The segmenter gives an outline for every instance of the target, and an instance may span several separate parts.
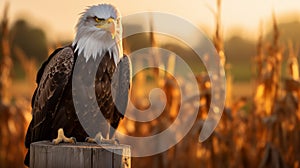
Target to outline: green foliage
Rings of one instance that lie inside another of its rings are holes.
[[[231,71],[236,81],[250,81],[251,76],[254,69],[254,64],[253,59],[256,54],[256,45],[257,41],[251,41],[244,38],[237,31],[236,35],[225,41],[225,52],[227,59],[227,63],[231,63]],[[296,45],[300,45],[300,22],[294,21],[292,22],[282,23],[277,26],[280,32],[280,44],[284,47],[284,51],[285,61],[289,52],[287,47],[289,41]],[[270,31],[266,34],[264,38],[264,42],[271,44],[273,39],[273,31],[270,26]],[[286,73],[282,70],[283,75]],[[284,68],[285,66],[281,67]]]
[[[229,39],[229,40],[225,41],[225,53],[227,57],[227,63],[232,64],[231,68],[232,76],[233,74],[235,80],[240,81],[249,81],[251,77],[252,67],[253,63],[253,59],[256,54],[256,46],[255,41],[250,41],[237,35],[236,35]]]
[[[18,47],[23,50],[27,57],[36,59],[39,62],[44,61],[47,56],[48,52],[46,36],[44,32],[40,28],[36,28],[31,26],[24,20],[17,20],[12,27],[10,35],[11,36],[12,48],[12,52],[13,58],[17,58],[15,56],[14,47]]]
[[[256,46],[255,41],[250,41],[244,38],[239,35],[236,35],[234,36],[225,42],[225,53],[228,58],[227,59],[228,62],[236,64],[235,63],[245,62],[249,63],[250,59],[254,56],[256,55]]]
[[[149,32],[143,32],[145,33],[140,33],[127,37],[123,40],[124,42],[125,50],[127,50],[131,52],[138,51],[138,50],[150,47],[158,47],[166,50],[175,54],[185,61],[190,67],[192,71],[196,74],[198,74],[201,72],[205,71],[205,68],[203,64],[202,65],[202,60],[197,55],[190,46],[187,45],[182,41],[166,34],[156,33],[154,33],[155,39],[154,38],[152,42],[151,40],[151,33]],[[123,25],[125,31],[129,30],[142,31],[143,29],[141,26],[137,25]],[[184,76],[185,72],[180,69],[175,69],[176,73],[180,74]],[[200,46],[201,48],[205,48],[205,46]],[[159,59],[163,59],[163,57],[159,57],[161,58]],[[168,60],[164,60],[165,63]],[[203,54],[207,54],[205,53],[200,53]],[[164,57],[166,59],[168,57]]]

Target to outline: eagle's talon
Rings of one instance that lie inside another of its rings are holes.
[[[115,138],[114,141],[115,139],[115,144],[120,145],[120,144],[119,140]]]
[[[86,137],[88,138],[85,138],[85,142],[90,143],[97,143],[95,139],[90,137]]]
[[[57,139],[53,139],[52,142],[55,146],[56,145],[62,142],[62,139],[60,138],[55,138]]]
[[[62,128],[61,128],[59,129],[58,130],[58,134],[57,138],[52,140],[52,142],[55,146],[56,145],[63,142],[68,143],[76,144],[76,142],[77,142],[75,137],[73,137],[67,138],[64,134],[64,132]]]
[[[70,138],[70,143],[75,144],[77,143],[77,141],[75,137],[70,137],[69,140]]]
[[[120,144],[118,139],[112,138],[114,139],[106,139],[103,137],[101,132],[100,132],[96,134],[95,138],[88,137],[84,140],[89,143],[105,144],[111,144],[115,145]]]

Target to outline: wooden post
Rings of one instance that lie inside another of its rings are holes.
[[[55,145],[48,141],[41,141],[30,144],[30,168],[56,168],[61,167],[66,168],[70,167],[75,168],[121,168],[131,168],[131,159],[130,146],[126,145],[116,145],[106,144],[100,145],[82,142],[77,142],[76,144],[72,144],[62,143],[58,145]]]

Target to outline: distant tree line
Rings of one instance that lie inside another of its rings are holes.
[[[36,60],[38,66],[46,59],[48,55],[49,45],[47,41],[46,33],[40,28],[30,25],[27,21],[23,19],[18,19],[11,27],[10,32],[11,50],[12,58],[14,61],[14,65],[16,70],[21,69],[18,62],[16,58],[16,54],[15,49],[20,48],[28,58],[32,58]],[[232,64],[232,72],[236,80],[246,80],[250,78],[251,74],[251,64],[249,64],[252,60],[256,52],[256,41],[249,40],[236,32],[232,37],[224,41],[226,56],[227,54],[228,63]],[[293,44],[300,45],[300,22],[296,21],[291,22],[283,23],[278,26],[281,32],[281,41],[287,44],[290,40]],[[181,56],[186,57],[187,62],[194,63],[193,59],[195,58],[195,53],[191,49],[184,45],[179,45],[173,42],[177,42],[179,41],[170,37],[168,41],[163,43],[160,47],[163,47],[172,51]],[[131,44],[127,48],[132,51],[142,48],[151,46],[151,42],[149,39],[150,35],[146,33],[144,34],[139,34],[135,36],[127,38],[127,42]],[[138,25],[124,25],[124,27],[131,28],[138,28]],[[272,37],[270,32],[265,34],[265,39],[269,39]],[[0,46],[0,59],[1,57],[1,48]],[[0,33],[0,38],[2,37],[2,33]],[[64,41],[59,43],[65,43]],[[191,65],[191,66],[193,70],[193,65]],[[244,68],[242,70],[239,68]],[[126,39],[125,42],[126,45]]]

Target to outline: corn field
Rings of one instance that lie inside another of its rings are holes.
[[[220,122],[212,135],[205,142],[199,143],[198,136],[205,120],[210,106],[211,92],[210,80],[206,72],[197,74],[196,78],[201,92],[200,99],[189,99],[182,108],[187,111],[192,111],[196,103],[200,105],[196,121],[187,135],[176,145],[163,153],[152,156],[132,159],[132,167],[206,167],[210,168],[239,167],[283,168],[287,167],[300,168],[300,94],[299,65],[298,61],[299,53],[299,45],[290,42],[286,47],[280,40],[280,30],[277,25],[276,14],[273,12],[273,39],[269,41],[264,39],[263,30],[257,40],[257,54],[253,56],[253,65],[255,69],[255,76],[253,80],[255,84],[251,97],[246,97],[242,95],[236,99],[231,98],[234,91],[230,67],[235,67],[226,61],[221,23],[221,0],[217,0],[217,11],[215,11],[216,29],[213,38],[213,42],[227,73],[227,82],[226,105]],[[9,18],[7,14],[8,6],[6,6],[1,23],[2,37],[1,41],[2,55],[0,62],[0,167],[23,167],[23,161],[25,153],[24,141],[26,129],[31,118],[31,95],[21,96],[10,95],[15,81],[12,77],[11,73],[15,64],[12,60],[11,55],[12,50],[16,53],[18,61],[26,73],[26,81],[29,85],[30,95],[35,87],[35,76],[38,66],[35,60],[30,59],[20,48],[11,48],[8,34],[10,30],[8,26]],[[177,116],[181,97],[179,89],[184,89],[184,94],[192,95],[193,90],[189,90],[189,81],[183,78],[179,80],[158,70],[141,72],[134,77],[133,82],[136,89],[132,89],[131,98],[132,103],[140,109],[145,109],[149,108],[148,89],[138,89],[146,85],[148,75],[157,79],[153,85],[162,89],[165,93],[167,101],[162,115],[148,123],[134,122],[125,118],[121,123],[119,130],[124,133],[134,136],[147,136],[154,135],[166,129],[174,120]],[[155,35],[150,33],[151,45],[156,47]],[[165,66],[174,69],[174,60],[171,59]],[[159,63],[159,57],[155,57],[154,63]],[[177,82],[181,82],[185,88],[180,88]],[[286,73],[283,78],[282,68]]]

